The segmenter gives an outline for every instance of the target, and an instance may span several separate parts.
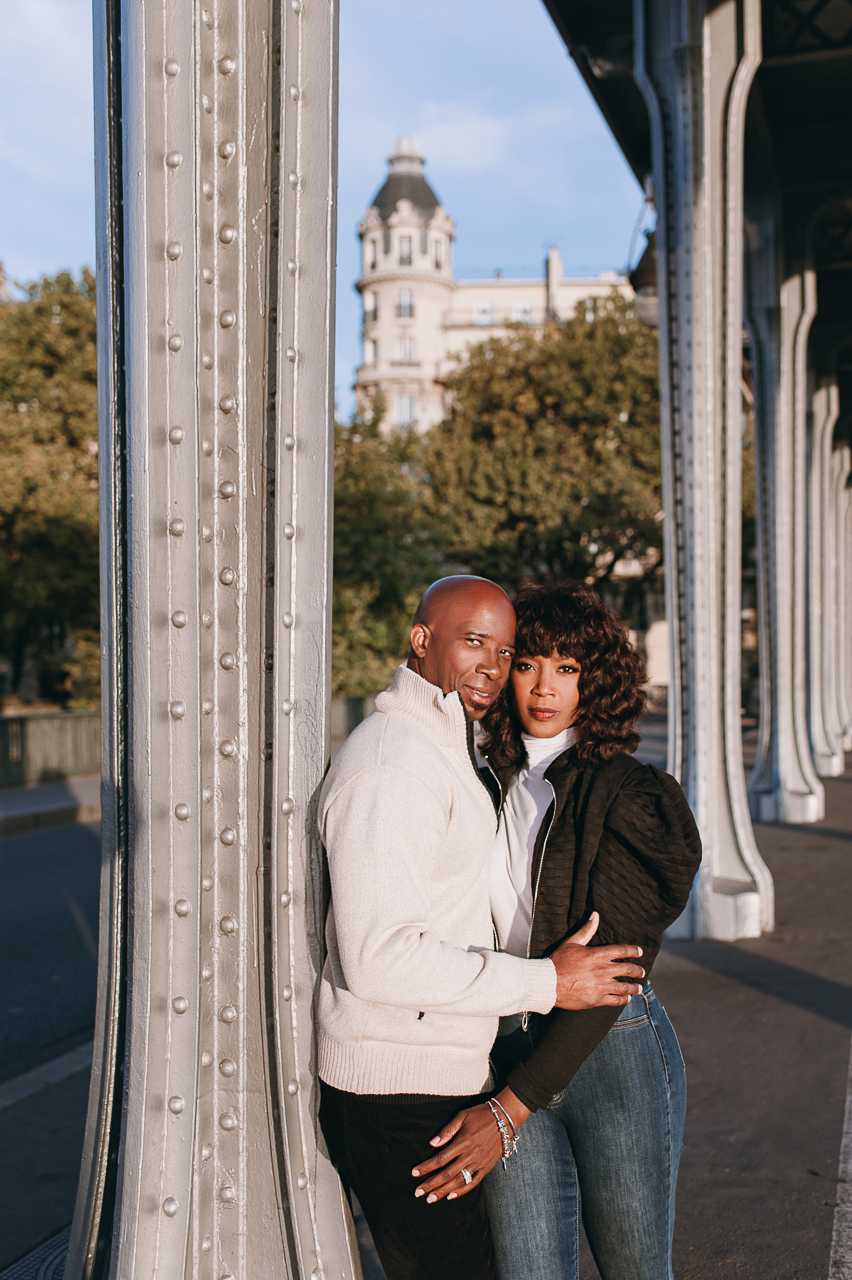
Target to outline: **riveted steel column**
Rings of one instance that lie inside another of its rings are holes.
[[[835,678],[833,663],[835,588],[834,578],[836,555],[834,546],[835,500],[832,460],[834,429],[839,413],[839,394],[836,380],[824,380],[815,390],[811,400],[809,499],[809,558],[808,571],[809,605],[808,616],[809,638],[808,654],[809,698],[808,702],[810,738],[815,768],[820,776],[838,776],[844,772],[845,764],[837,706]]]
[[[670,768],[681,777],[701,829],[705,853],[693,901],[677,931],[683,935],[733,938],[756,935],[773,926],[773,882],[755,846],[746,800],[740,729],[740,605],[742,278],[742,182],[744,114],[749,85],[760,60],[760,0],[726,0],[712,7],[693,0],[634,0],[636,75],[651,117],[657,203],[667,586],[674,669],[670,693]]]
[[[852,448],[846,438],[835,451],[835,543],[837,552],[836,565],[836,640],[835,653],[839,716],[842,729],[844,751],[852,751]]]
[[[67,1278],[351,1276],[356,1268],[339,1181],[318,1144],[311,1052],[314,990],[321,949],[320,865],[311,804],[327,759],[329,517],[331,480],[331,369],[335,199],[336,7],[332,0],[278,1],[117,0],[95,8],[97,58],[100,396],[103,521],[105,692],[104,863],[98,1037],[83,1166]]]

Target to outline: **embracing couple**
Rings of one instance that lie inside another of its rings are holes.
[[[633,757],[646,673],[621,621],[582,582],[522,590],[515,603],[491,581],[462,576],[440,580],[426,592],[413,621],[409,659],[334,760],[320,799],[320,827],[330,869],[331,897],[319,1007],[320,1118],[331,1158],[360,1202],[389,1280],[578,1280],[580,1215],[603,1280],[670,1280],[675,1187],[685,1115],[685,1070],[673,1029],[646,979],[666,929],[684,909],[701,856],[695,823],[675,780]]]

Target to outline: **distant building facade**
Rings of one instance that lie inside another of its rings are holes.
[[[423,158],[412,136],[398,137],[389,160],[390,172],[358,227],[362,246],[362,274],[356,286],[363,300],[362,362],[356,373],[355,392],[363,406],[382,393],[387,425],[426,430],[444,418],[448,406],[442,380],[455,366],[455,356],[490,336],[506,337],[513,322],[541,328],[547,319],[568,319],[586,299],[609,294],[614,287],[625,296],[634,296],[626,276],[612,270],[590,279],[564,279],[559,251],[551,248],[541,279],[509,279],[497,273],[489,280],[456,280],[452,260],[455,224],[425,179]]]

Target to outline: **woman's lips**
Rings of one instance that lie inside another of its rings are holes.
[[[556,710],[548,708],[529,707],[528,710],[530,715],[537,720],[546,721],[550,720],[559,714]]]

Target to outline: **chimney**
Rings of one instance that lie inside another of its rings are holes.
[[[550,320],[560,320],[559,301],[559,287],[561,283],[563,267],[561,256],[558,248],[554,246],[549,249],[546,261],[546,317]]]

